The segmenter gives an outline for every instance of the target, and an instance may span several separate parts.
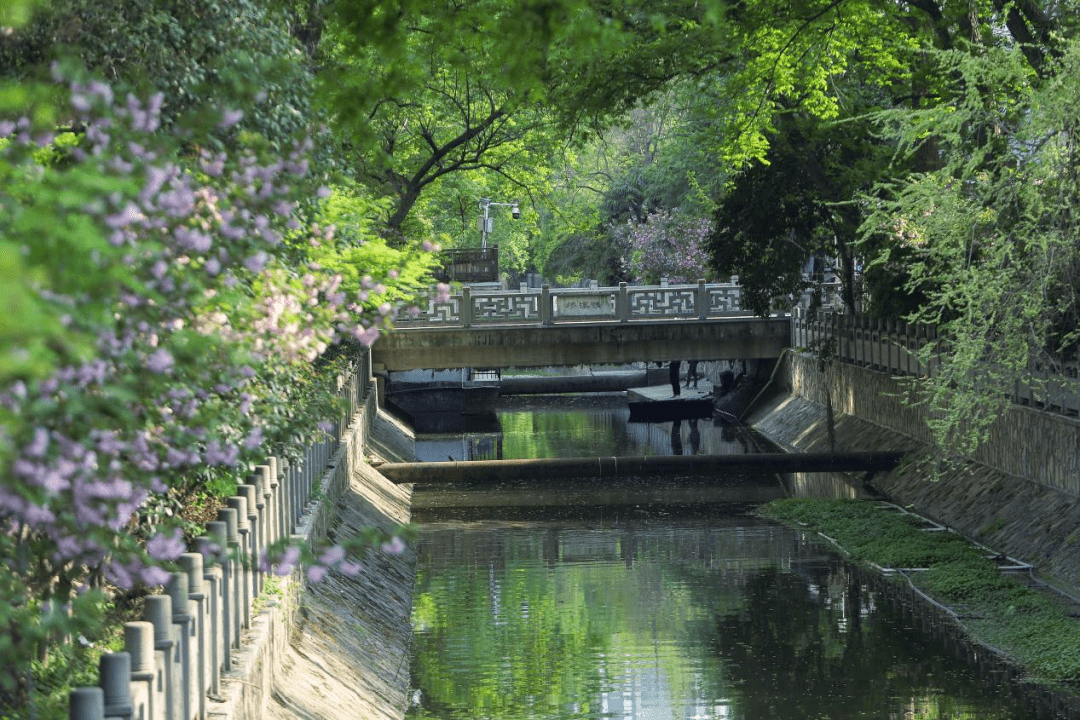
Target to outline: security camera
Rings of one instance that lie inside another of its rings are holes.
[[[517,203],[513,203],[511,209],[513,219],[519,219],[521,214],[519,207]]]

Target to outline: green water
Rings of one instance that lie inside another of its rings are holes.
[[[1014,704],[1002,689],[989,686],[937,641],[911,628],[858,573],[806,535],[751,516],[745,503],[668,504],[653,490],[638,503],[632,496],[615,504],[589,500],[594,487],[586,480],[543,495],[543,503],[492,502],[490,493],[457,494],[452,510],[424,501],[422,487],[416,492],[419,565],[414,605],[413,704],[406,717],[450,719],[631,718],[639,720],[917,718],[1035,719]],[[602,437],[626,438],[619,418],[594,412],[595,423],[571,412],[563,425],[556,418],[558,408],[542,407],[540,421],[527,421],[516,406],[502,447],[526,445],[616,452]],[[671,424],[638,435],[661,443]],[[642,479],[649,488],[667,481]],[[562,438],[532,438],[547,431]],[[718,435],[701,443],[725,442]],[[744,479],[724,478],[730,486]]]

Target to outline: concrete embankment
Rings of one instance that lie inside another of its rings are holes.
[[[233,669],[222,674],[221,694],[208,706],[208,716],[230,720],[284,720],[288,718],[316,718],[326,720],[403,717],[408,703],[411,599],[415,568],[412,547],[395,556],[373,549],[360,559],[362,570],[355,577],[332,571],[318,583],[308,583],[300,572],[277,580],[277,593],[267,593],[265,605],[244,634]],[[393,484],[371,467],[368,460],[401,461],[414,458],[412,432],[378,409],[374,392],[369,391],[321,482],[321,498],[311,506],[295,537],[314,548],[359,534],[364,528],[377,527],[390,531],[410,520],[411,487]]]
[[[354,720],[358,718],[401,718],[408,707],[410,623],[415,566],[414,550],[408,547],[399,555],[390,555],[374,549],[361,560],[362,571],[354,577],[333,571],[318,583],[309,583],[299,598],[295,625],[277,663],[269,719],[318,718],[322,720]],[[327,534],[332,543],[360,534],[365,528],[377,527],[389,531],[410,521],[411,487],[393,484],[369,465],[361,463],[354,468],[349,486],[336,501],[334,521]],[[367,451],[375,449],[389,459],[402,459],[394,447],[406,441],[409,431],[381,413],[374,420]]]
[[[829,450],[829,432],[824,392],[830,392],[835,413],[834,434],[836,451],[905,451],[909,460],[892,471],[873,474],[867,481],[868,487],[985,545],[1034,565],[1038,574],[1075,595],[1080,595],[1080,501],[1078,463],[1080,444],[1080,421],[1016,406],[997,422],[989,440],[975,458],[954,466],[941,465],[920,410],[903,401],[911,391],[904,382],[877,371],[838,363],[821,372],[814,357],[788,352],[774,377],[773,390],[743,418],[754,428],[786,450],[798,452],[823,452]],[[856,486],[865,480],[861,474],[851,478]]]

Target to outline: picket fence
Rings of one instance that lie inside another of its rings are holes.
[[[223,676],[232,666],[241,646],[241,632],[251,627],[255,602],[266,586],[267,573],[259,568],[258,559],[265,548],[284,538],[293,537],[315,508],[313,498],[364,398],[371,379],[370,352],[362,352],[339,382],[340,415],[330,420],[334,427],[319,441],[310,444],[296,462],[271,456],[241,483],[235,496],[228,498],[215,521],[207,523],[206,530],[178,560],[181,571],[172,573],[164,594],[147,596],[143,620],[124,625],[124,651],[101,656],[98,686],[72,689],[69,696],[69,720],[208,720],[208,701],[220,699]],[[299,568],[292,573],[299,580]]]

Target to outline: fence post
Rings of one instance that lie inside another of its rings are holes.
[[[215,675],[215,694],[219,687],[220,673],[232,669],[232,627],[236,621],[233,611],[233,601],[236,594],[232,591],[231,562],[228,557],[228,523],[220,520],[208,522],[206,527],[211,539],[211,549],[216,545],[218,561],[217,570],[219,574],[214,578],[217,586],[215,596],[217,604],[216,610],[220,618],[220,623],[215,640],[215,648],[221,648],[216,659],[218,663]]]
[[[179,662],[179,686],[181,690],[181,702],[174,703],[180,708],[182,720],[192,720],[195,703],[195,664],[199,661],[196,642],[194,615],[190,612],[192,603],[189,596],[189,582],[186,573],[171,573],[165,592],[171,598],[172,620],[177,629],[177,654]]]
[[[243,594],[242,585],[242,572],[239,561],[241,550],[238,522],[238,514],[235,508],[219,508],[218,515],[219,521],[224,522],[226,527],[226,544],[228,552],[222,563],[228,574],[225,583],[228,601],[227,606],[230,619],[229,628],[230,648],[239,648],[240,642],[243,610],[241,606]],[[231,663],[226,669],[231,669]]]
[[[247,515],[249,532],[248,563],[249,581],[252,603],[260,591],[260,574],[258,568],[258,558],[265,541],[261,530],[260,513],[257,508],[259,497],[254,478],[249,477],[248,482],[238,485],[237,493],[245,498],[247,506]]]
[[[194,697],[197,701],[197,717],[201,720],[206,719],[206,696],[210,692],[209,679],[212,673],[212,660],[210,648],[211,620],[209,599],[204,581],[203,556],[200,552],[183,553],[179,559],[179,565],[187,576],[189,604],[194,606],[193,636],[195,641],[195,662],[192,666],[193,672]]]
[[[245,496],[238,495],[227,498],[228,507],[235,511],[237,553],[236,558],[236,566],[237,580],[239,588],[238,599],[240,606],[240,612],[239,616],[243,618],[242,627],[246,629],[250,627],[250,609],[253,598],[251,588],[250,576],[251,572],[248,560],[251,556],[251,529],[247,509],[247,500]],[[235,641],[239,648],[239,634]]]
[[[471,288],[466,286],[462,288],[461,309],[462,324],[464,328],[470,328],[473,321],[473,310],[471,294]]]
[[[157,702],[154,686],[155,675],[154,628],[149,622],[126,622],[124,626],[125,650],[130,655],[133,710],[133,715],[141,720],[164,720],[163,707]]]
[[[547,325],[553,323],[553,309],[552,298],[549,285],[545,283],[541,286],[540,307],[540,316],[541,324]]]
[[[104,720],[104,694],[101,688],[93,687],[80,687],[72,690],[69,694],[69,707],[68,714],[69,720]]]
[[[125,652],[103,654],[99,660],[99,682],[104,698],[104,716],[110,718],[118,720],[130,720],[133,716],[133,707],[131,693],[131,661],[130,654]]]
[[[620,282],[616,301],[617,305],[616,314],[620,323],[628,323],[630,312],[630,308],[628,286],[626,282]]]
[[[706,285],[705,279],[699,279],[698,281],[695,301],[697,305],[697,319],[704,320],[708,317],[709,311],[709,294]]]
[[[285,519],[287,509],[285,493],[281,485],[281,471],[279,459],[271,455],[268,459],[270,486],[272,495],[273,513],[275,522],[274,537],[275,541],[287,536]]]
[[[250,559],[252,571],[252,579],[253,597],[258,596],[261,591],[263,583],[263,575],[259,561],[267,545],[266,511],[261,487],[262,479],[261,474],[251,474],[239,488],[248,500],[249,522],[252,532],[252,546]]]
[[[144,619],[153,625],[155,658],[158,668],[159,683],[162,690],[164,712],[161,716],[169,720],[179,720],[177,710],[181,702],[180,682],[177,653],[177,644],[174,639],[171,598],[166,595],[150,595],[145,598]]]

